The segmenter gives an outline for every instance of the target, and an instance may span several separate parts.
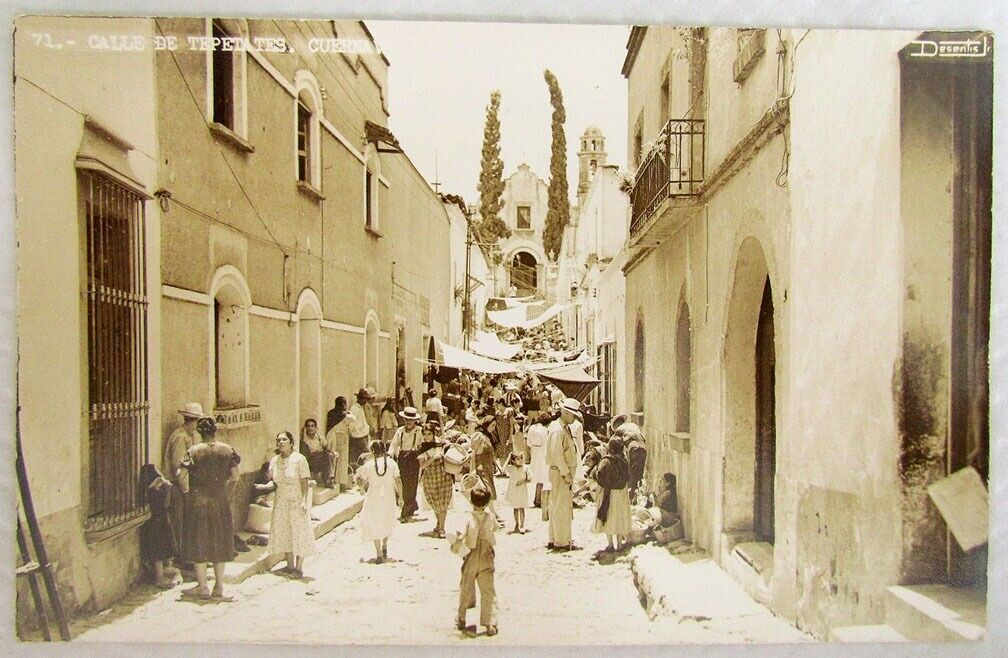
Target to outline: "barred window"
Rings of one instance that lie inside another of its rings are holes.
[[[145,513],[137,483],[139,468],[148,462],[148,438],[149,408],[147,362],[147,297],[144,201],[140,195],[109,177],[92,170],[78,170],[78,180],[85,235],[87,268],[86,276],[88,367],[89,471],[88,531],[102,531]]]

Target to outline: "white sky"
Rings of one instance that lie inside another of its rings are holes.
[[[620,72],[630,28],[623,26],[493,23],[409,22],[368,21],[367,25],[389,61],[389,126],[421,173],[432,183],[435,179],[435,153],[441,192],[461,194],[468,203],[478,203],[477,189],[486,106],[493,88],[501,90],[501,146],[505,178],[515,171],[519,164],[526,161],[537,175],[548,181],[551,137],[551,108],[543,71],[548,68],[558,77],[565,102],[569,195],[576,197],[579,138],[589,124],[599,125],[605,136],[609,163],[626,167],[627,87]]]

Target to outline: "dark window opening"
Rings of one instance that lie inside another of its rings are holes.
[[[219,48],[214,48],[212,56],[213,121],[234,131],[235,127],[234,116],[235,112],[234,103],[234,51],[225,51]],[[217,39],[222,39],[232,37],[215,19],[212,23],[212,36]]]
[[[298,170],[298,180],[308,183],[311,182],[311,112],[305,104],[299,100],[297,104],[297,148]]]

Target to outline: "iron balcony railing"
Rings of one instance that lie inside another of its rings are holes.
[[[679,119],[669,121],[663,128],[654,146],[640,164],[631,191],[631,202],[632,208],[630,234],[632,238],[643,228],[662,202],[669,198],[699,196],[704,178],[705,121],[698,119]]]

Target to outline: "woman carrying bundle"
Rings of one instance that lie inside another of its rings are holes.
[[[595,471],[595,479],[601,489],[596,516],[592,528],[593,532],[607,535],[607,546],[603,552],[613,552],[618,549],[613,540],[624,542],[631,529],[631,509],[627,486],[629,478],[629,467],[623,453],[623,444],[621,440],[614,438],[608,441],[608,452],[600,461]]]

